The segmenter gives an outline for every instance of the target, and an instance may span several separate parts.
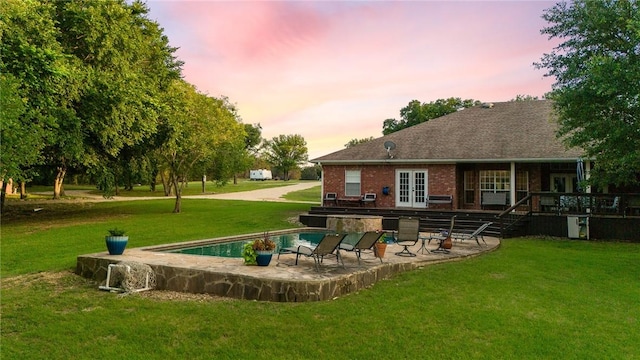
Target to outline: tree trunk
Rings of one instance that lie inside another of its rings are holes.
[[[166,195],[167,197],[171,195],[172,191],[173,184],[171,184],[171,180],[169,178],[165,177],[165,174],[166,173],[162,172],[160,174],[163,185],[165,197]]]
[[[4,213],[4,209],[6,193],[4,187],[5,186],[0,186],[0,214]]]
[[[64,178],[66,174],[66,168],[64,167],[58,167],[57,169],[57,173],[54,182],[54,188],[53,199],[60,199],[62,194],[63,194],[63,184]]]
[[[25,181],[21,181],[20,184],[20,199],[25,199],[27,198],[26,187],[26,183]]]
[[[178,178],[174,176],[172,179],[174,191],[175,191],[176,200],[174,208],[173,213],[180,213],[181,211],[181,187],[179,179]]]
[[[155,192],[156,190],[156,182],[158,174],[158,171],[154,169],[152,172],[150,179],[150,190],[151,192]]]
[[[119,194],[118,184],[119,180],[118,172],[117,168],[115,169],[114,170],[114,185],[113,183],[114,189],[114,196],[118,196]]]

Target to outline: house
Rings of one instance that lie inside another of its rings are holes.
[[[584,151],[578,148],[567,149],[556,135],[556,125],[551,100],[537,100],[484,104],[461,110],[364,143],[310,160],[322,166],[323,176],[323,194],[336,192],[338,199],[357,199],[366,193],[377,193],[377,207],[396,208],[430,208],[499,210],[507,208],[532,192],[552,191],[562,193],[576,192],[578,184],[577,169],[578,160],[584,157]],[[591,159],[584,159],[584,167],[587,175],[591,166]]]

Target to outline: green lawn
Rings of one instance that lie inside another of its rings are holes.
[[[317,202],[320,206],[321,190],[321,186],[320,185],[304,190],[289,193],[284,195],[284,198],[293,201]]]
[[[231,178],[226,184],[221,185],[211,181],[206,181],[204,192],[202,190],[202,183],[199,181],[190,181],[183,189],[183,196],[192,195],[213,194],[247,191],[268,188],[285,186],[297,184],[303,182],[314,182],[319,184],[319,181],[292,180],[286,181],[273,180],[267,181],[251,181],[247,179],[238,179],[236,184]],[[164,197],[164,188],[162,184],[158,184],[152,193],[148,185],[140,186],[136,186],[131,190],[118,189],[118,196],[127,197]],[[52,187],[48,186],[33,186],[27,188],[28,198],[47,198],[47,196],[39,195],[33,193],[49,193],[53,195]],[[99,195],[103,194],[94,186],[88,185],[81,185],[65,184],[65,190],[87,190],[94,194]],[[312,201],[317,201],[320,195],[319,186],[317,187],[317,197]],[[11,195],[9,198],[17,199],[19,195]]]
[[[86,204],[48,205],[41,211],[8,212],[2,223],[1,264],[2,284],[1,311],[2,359],[215,359],[295,359],[434,358],[467,359],[640,359],[640,244],[537,239],[509,239],[496,251],[473,259],[430,266],[385,280],[366,290],[330,301],[311,303],[269,303],[209,298],[162,300],[147,294],[123,296],[97,290],[97,284],[72,274],[76,255],[104,250],[104,236],[108,228],[116,226],[128,229],[131,247],[291,227],[290,219],[307,210],[310,205],[212,200],[184,200],[182,214],[171,214],[173,204],[162,200]]]

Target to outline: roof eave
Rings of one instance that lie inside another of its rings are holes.
[[[320,165],[352,165],[356,164],[367,165],[375,165],[384,164],[388,165],[395,164],[441,164],[464,163],[498,163],[503,162],[534,163],[542,163],[559,162],[576,161],[580,157],[568,156],[570,157],[546,158],[502,158],[480,159],[398,159],[376,160],[325,160],[327,161],[315,160],[311,162]]]

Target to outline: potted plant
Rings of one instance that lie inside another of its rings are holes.
[[[242,256],[244,260],[245,265],[256,265],[256,259],[257,255],[254,249],[253,248],[253,242],[249,242],[245,244],[244,243],[242,254]]]
[[[384,234],[379,237],[375,245],[376,249],[375,253],[376,257],[383,258],[387,247],[387,242],[386,240],[387,234],[383,232]]]
[[[243,256],[245,259],[245,263],[249,264],[254,263],[260,266],[268,266],[271,260],[274,251],[276,247],[276,245],[274,241],[270,239],[268,232],[265,232],[261,238],[257,239],[250,243],[246,245],[243,252]],[[251,261],[254,260],[255,262]]]
[[[108,251],[110,255],[120,255],[123,253],[128,242],[128,236],[125,235],[125,230],[115,228],[108,230],[109,235],[106,236],[105,239]]]

